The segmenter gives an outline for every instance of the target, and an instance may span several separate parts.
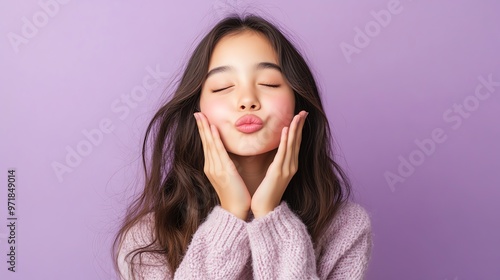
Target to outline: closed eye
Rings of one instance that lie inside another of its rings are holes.
[[[225,88],[215,90],[211,91],[214,93],[222,91],[231,87],[233,86],[230,86]]]
[[[260,84],[268,87],[277,88],[281,85],[269,84]]]
[[[259,84],[261,85],[273,88],[277,88],[281,86],[278,84]],[[211,91],[214,93],[222,91],[231,87],[233,86],[229,86],[229,87],[218,89]]]

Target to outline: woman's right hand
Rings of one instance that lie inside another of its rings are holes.
[[[241,219],[246,220],[251,204],[251,197],[245,184],[232,160],[230,158],[221,140],[220,136],[216,127],[210,124],[207,118],[200,111],[194,114],[198,128],[203,147],[205,160],[204,165],[204,172],[214,188],[218,196],[221,203],[221,207]]]

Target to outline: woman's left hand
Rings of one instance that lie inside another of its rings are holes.
[[[302,129],[308,112],[302,111],[293,118],[290,127],[284,127],[282,130],[280,143],[273,161],[270,165],[263,180],[253,195],[251,203],[251,209],[255,218],[261,217],[272,211],[278,206],[291,178],[294,176],[298,169],[298,158],[302,136]]]

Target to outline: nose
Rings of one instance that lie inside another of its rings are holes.
[[[260,103],[257,97],[252,89],[247,89],[242,93],[238,102],[239,108],[240,111],[251,110],[259,110],[260,108]]]

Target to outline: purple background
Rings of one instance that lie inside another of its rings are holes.
[[[67,1],[43,21],[44,12],[38,1],[0,1],[0,90],[1,94],[0,199],[0,279],[113,279],[109,248],[117,223],[136,184],[143,180],[138,158],[147,122],[163,99],[162,90],[186,59],[195,42],[225,13],[251,6],[248,10],[264,12],[277,20],[293,34],[298,45],[305,53],[318,79],[337,145],[338,160],[346,169],[354,182],[355,198],[371,213],[375,245],[367,279],[500,279],[500,193],[499,188],[500,86],[492,87],[490,95],[478,101],[474,95],[480,76],[500,82],[500,5],[498,1],[409,1],[401,1],[386,27],[379,27],[370,11],[386,10],[392,1],[335,1],[327,5],[321,1],[176,1]],[[6,184],[8,168],[17,169],[17,273],[7,272]],[[59,179],[51,166],[55,162],[66,164],[67,149],[85,148],[86,138],[82,131],[94,131],[106,119],[114,129],[92,143],[92,150]],[[399,175],[400,156],[407,161],[413,155],[413,173],[391,187],[384,176],[387,171]],[[144,79],[157,67],[162,71],[158,85],[127,103],[123,99],[139,93]],[[355,45],[356,27],[372,33],[367,45],[357,41],[358,51],[348,57],[342,53],[341,44]],[[431,138],[434,129],[440,129],[446,140],[434,144],[434,149],[424,155],[415,142]],[[41,26],[23,35],[24,18]],[[14,34],[31,37],[16,47],[9,39]],[[453,110],[465,102],[464,117]]]

